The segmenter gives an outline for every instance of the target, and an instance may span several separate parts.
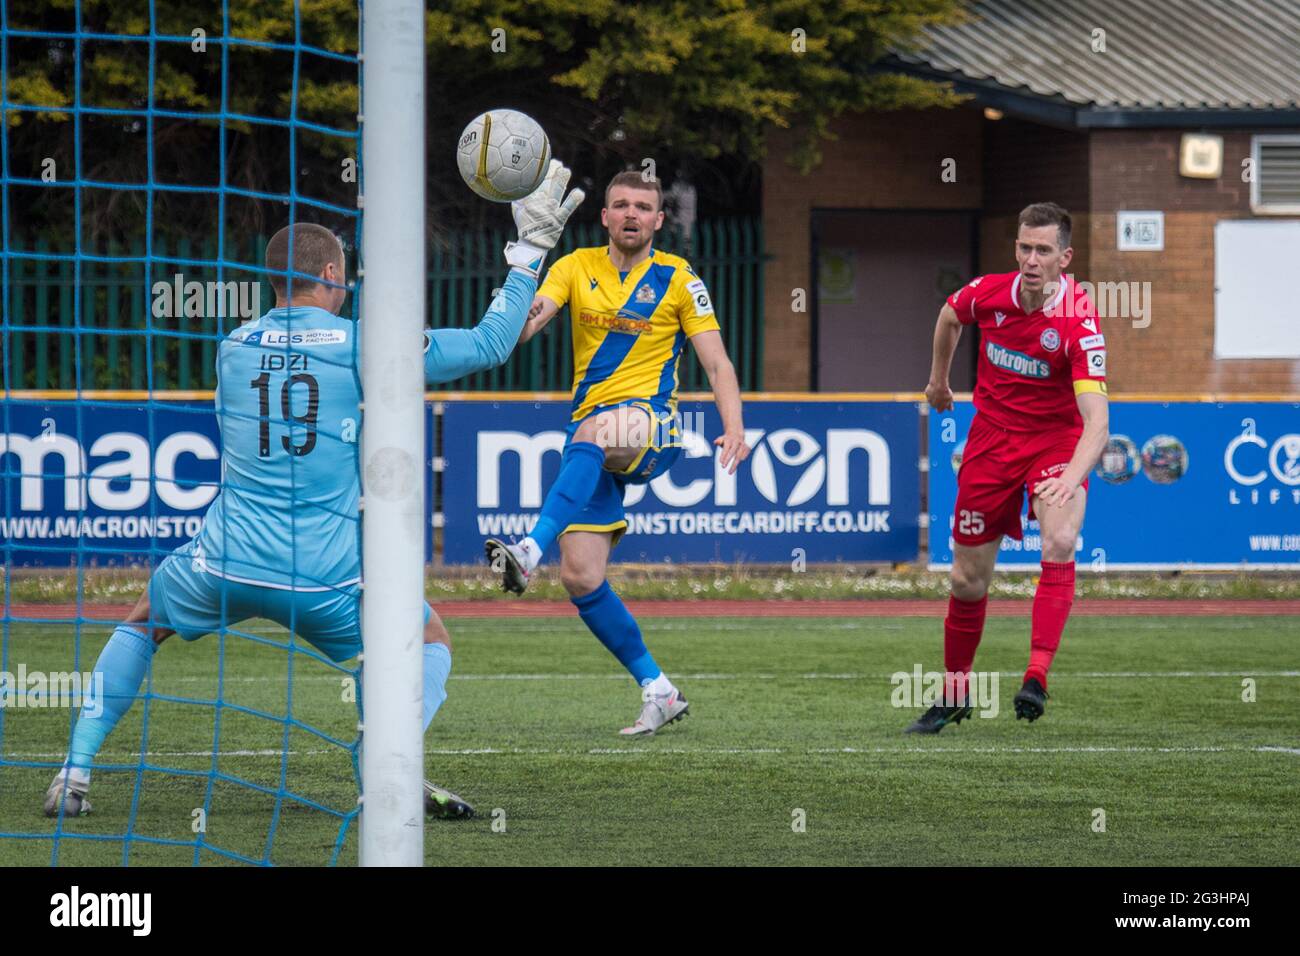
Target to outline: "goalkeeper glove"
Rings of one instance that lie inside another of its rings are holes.
[[[512,211],[519,234],[519,241],[506,243],[505,258],[512,268],[539,279],[547,252],[554,248],[568,219],[586,197],[581,189],[573,189],[566,198],[564,193],[570,178],[570,172],[559,160],[552,159],[545,177],[540,186],[527,196],[512,203]]]

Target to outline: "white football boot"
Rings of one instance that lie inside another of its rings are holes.
[[[524,549],[519,544],[507,544],[499,539],[489,538],[485,543],[485,552],[491,571],[501,575],[503,589],[508,592],[522,595],[527,588],[530,578],[529,561]]]
[[[638,737],[651,736],[665,726],[678,720],[687,715],[689,708],[688,702],[677,688],[673,687],[669,694],[656,694],[652,688],[648,686],[642,692],[643,706],[639,716],[633,725],[620,730],[620,735],[627,737]]]
[[[43,809],[45,816],[52,818],[58,817],[62,803],[64,817],[85,816],[91,812],[91,805],[87,798],[89,779],[76,774],[69,780],[69,770],[65,766],[57,774],[47,791],[44,802]],[[63,797],[66,789],[66,799]]]

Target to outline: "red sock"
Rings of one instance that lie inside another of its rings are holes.
[[[1073,561],[1064,563],[1042,561],[1042,572],[1033,603],[1031,621],[1031,652],[1025,679],[1036,678],[1045,689],[1047,685],[1047,674],[1060,643],[1062,634],[1073,602],[1075,579],[1075,565]]]
[[[949,700],[965,699],[966,678],[972,666],[974,657],[982,636],[987,606],[987,594],[976,601],[965,601],[950,595],[948,613],[944,623],[944,656],[946,673],[945,690]]]

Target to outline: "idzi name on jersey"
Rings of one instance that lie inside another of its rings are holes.
[[[270,371],[279,371],[283,370],[292,371],[304,371],[309,370],[309,355],[302,352],[291,352],[289,353],[264,353],[260,355],[259,368]]]
[[[321,345],[342,344],[347,342],[347,332],[343,330],[319,329],[307,329],[291,332],[284,330],[262,329],[241,333],[237,332],[232,335],[232,339],[246,345],[266,347],[297,345]]]
[[[1050,365],[1046,362],[1006,348],[989,341],[986,345],[986,356],[993,365],[1008,371],[1027,377],[1043,379],[1050,377]]]

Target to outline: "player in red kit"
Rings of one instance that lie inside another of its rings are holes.
[[[967,681],[984,626],[988,591],[1003,535],[1022,539],[1021,514],[1027,489],[1030,511],[1041,527],[1042,572],[1033,602],[1030,657],[1023,684],[1014,701],[1017,718],[1037,719],[1044,711],[1048,673],[1073,601],[1076,544],[1085,513],[1088,474],[1108,440],[1105,342],[1091,302],[1063,272],[1072,259],[1070,215],[1055,203],[1036,203],[1021,211],[1015,248],[1019,271],[978,277],[951,296],[939,314],[926,399],[937,412],[954,407],[948,369],[964,325],[978,325],[981,339],[974,403],[976,407],[958,476],[950,602],[944,625],[945,696],[906,730],[932,734],[971,715]]]

